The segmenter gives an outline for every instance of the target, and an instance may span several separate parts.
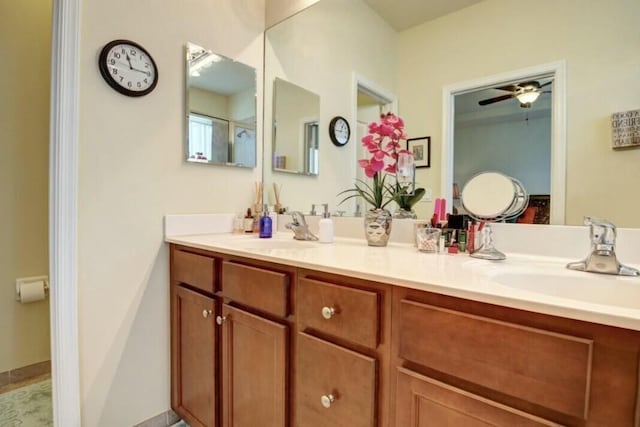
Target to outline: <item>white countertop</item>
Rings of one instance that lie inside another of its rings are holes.
[[[363,239],[336,238],[333,244],[325,244],[292,240],[291,233],[279,232],[271,239],[259,239],[257,235],[205,234],[166,236],[167,242],[238,256],[344,275],[483,302],[569,318],[636,330],[640,330],[640,278],[604,275],[574,271],[565,268],[566,263],[576,259],[523,255],[508,252],[506,261],[493,262],[475,259],[465,254],[431,254],[419,252],[412,244],[391,243],[386,247],[369,247]]]

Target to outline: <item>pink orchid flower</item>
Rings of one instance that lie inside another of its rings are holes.
[[[384,161],[378,160],[374,157],[370,159],[362,159],[358,161],[359,165],[363,168],[366,176],[373,179],[374,175],[384,168]]]
[[[359,165],[364,169],[365,173],[368,177],[373,177],[377,173],[383,170],[388,173],[395,173],[398,153],[403,152],[410,152],[401,148],[400,142],[408,137],[404,130],[404,123],[401,118],[392,113],[388,113],[381,116],[380,121],[370,123],[368,127],[369,134],[362,138],[362,144],[372,156],[370,159],[363,159],[359,161]],[[384,163],[387,158],[390,159],[388,164]]]

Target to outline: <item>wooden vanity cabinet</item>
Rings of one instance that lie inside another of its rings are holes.
[[[217,362],[218,335],[215,319],[218,314],[217,300],[213,296],[217,283],[216,267],[218,262],[213,256],[179,249],[172,245],[170,255],[170,275],[171,279],[170,290],[171,346],[171,405],[174,410],[193,427],[211,427],[216,426],[218,389],[217,382]]]
[[[290,291],[295,269],[171,245],[172,409],[193,427],[284,427],[288,425],[290,330]]]
[[[395,288],[393,300],[394,314],[392,356],[395,380],[394,420],[396,427],[453,425],[458,426],[527,426],[638,427],[640,423],[638,408],[639,389],[640,333],[633,331],[502,307],[424,292]]]
[[[193,427],[442,427],[511,426],[640,427],[640,332],[551,316],[343,276],[171,245],[172,408]]]

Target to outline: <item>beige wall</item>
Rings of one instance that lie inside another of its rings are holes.
[[[277,135],[276,148],[278,156],[286,156],[286,169],[294,171],[305,171],[305,124],[319,121],[320,97],[316,94],[285,81],[278,81],[277,86],[276,100],[274,104],[274,109],[277,113]]]
[[[640,182],[640,150],[613,151],[610,147],[610,117],[612,113],[640,108],[640,83],[640,38],[637,31],[640,18],[640,2],[635,0],[584,1],[580,0],[545,0],[537,1],[487,0],[469,8],[408,30],[400,34],[398,92],[400,113],[407,121],[409,135],[432,135],[432,168],[418,171],[421,184],[433,189],[436,198],[440,190],[442,115],[442,87],[450,84],[563,59],[567,62],[568,136],[567,157],[567,200],[566,219],[569,224],[580,224],[584,215],[603,216],[620,226],[640,227],[640,202],[633,190],[635,183]],[[432,204],[420,204],[420,216],[425,216],[432,208]]]
[[[235,121],[242,121],[255,123],[256,119],[256,94],[254,89],[252,88],[233,94],[229,98],[229,117]]]
[[[320,0],[269,0],[266,2],[265,19],[266,28],[270,27],[292,15],[315,3]]]
[[[192,87],[189,90],[189,107],[192,112],[224,119],[229,119],[229,97],[213,92],[198,88]]]
[[[260,1],[215,0],[193,0],[152,5],[148,2],[85,0],[82,4],[80,47],[79,198],[78,247],[79,258],[78,285],[82,426],[130,426],[167,410],[170,405],[168,251],[162,235],[163,215],[173,213],[240,212],[252,202],[253,183],[261,177],[261,169],[244,169],[184,163],[183,159],[184,91],[184,43],[191,41],[258,68],[258,94],[261,95],[264,4]],[[124,97],[109,87],[99,74],[96,62],[100,48],[115,38],[130,38],[146,47],[159,67],[159,82],[152,94],[139,98]],[[262,97],[258,97],[258,117],[262,116]],[[235,191],[228,191],[230,181]]]
[[[264,135],[264,151],[269,154],[265,166],[265,188],[269,190],[274,182],[282,186],[282,204],[295,210],[309,211],[312,203],[329,203],[331,211],[346,209],[345,205],[337,206],[342,197],[338,197],[337,193],[356,181],[357,151],[360,144],[356,137],[356,118],[353,110],[356,100],[352,100],[354,72],[390,92],[395,92],[396,70],[397,33],[362,1],[323,0],[294,18],[269,30],[265,46],[265,61],[267,73],[265,77],[265,99],[271,100],[275,76],[320,95],[319,177],[310,177],[271,171],[271,130]],[[328,126],[332,118],[339,115],[345,117],[350,124],[352,133],[349,143],[342,147],[335,147],[329,139]],[[271,101],[267,101],[264,119],[265,126],[271,127],[272,121]],[[268,191],[265,198],[268,203],[274,203],[272,191]]]
[[[49,83],[51,24],[51,1],[23,0],[18,2],[2,2],[0,9],[0,50],[3,59],[0,74],[0,200],[0,265],[0,373],[50,359],[49,324],[49,300],[23,305],[15,302],[15,278],[48,275],[48,177]]]
[[[204,90],[199,88],[191,87],[189,90],[189,105],[192,112],[198,113],[231,121],[240,121],[255,122],[256,118],[256,95],[254,89],[250,89],[227,96],[219,94],[215,92]]]

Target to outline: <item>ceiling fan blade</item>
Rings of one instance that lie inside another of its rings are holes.
[[[518,90],[520,86],[512,84],[511,85],[507,85],[499,87],[495,87],[494,89],[506,91],[510,92],[514,92]]]
[[[515,95],[513,94],[506,94],[508,95],[504,95],[479,101],[479,105],[483,106],[486,105],[506,100],[515,97]]]
[[[541,88],[549,85],[553,83],[553,80],[551,80],[539,86],[539,88]]]

